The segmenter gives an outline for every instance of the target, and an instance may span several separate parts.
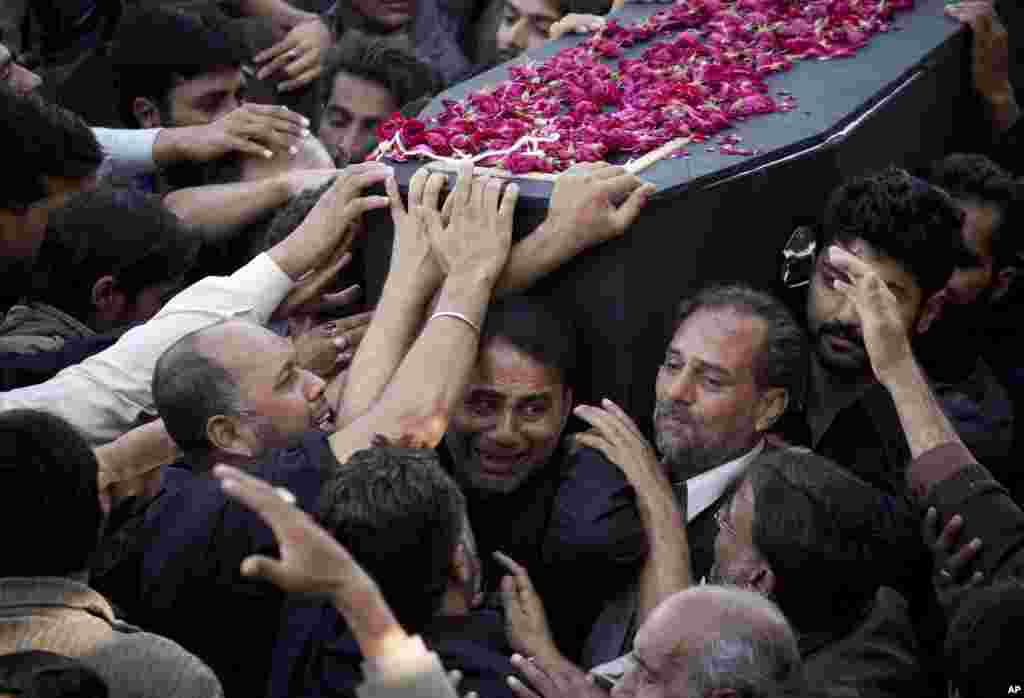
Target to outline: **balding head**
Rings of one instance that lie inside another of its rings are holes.
[[[284,446],[310,430],[331,428],[330,411],[323,397],[324,381],[296,365],[296,354],[291,342],[256,324],[234,320],[214,325],[185,336],[166,351],[157,363],[153,386],[154,399],[169,434],[190,457],[205,456],[212,450],[219,451],[218,456],[253,457],[270,448]]]
[[[701,586],[680,592],[667,599],[653,611],[641,627],[636,637],[633,654],[636,664],[616,687],[615,698],[633,698],[641,680],[658,683],[661,695],[675,698],[740,695],[753,697],[777,695],[780,690],[793,687],[801,681],[801,661],[795,635],[787,620],[772,602],[758,594],[731,587]]]

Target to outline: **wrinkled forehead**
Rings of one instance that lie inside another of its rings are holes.
[[[920,293],[920,287],[914,275],[902,263],[891,257],[862,239],[858,238],[846,243],[833,243],[868,263],[879,277],[902,300],[914,297]],[[819,255],[819,273],[822,263],[827,263],[826,248]]]
[[[530,394],[559,392],[565,388],[563,377],[557,368],[546,365],[500,338],[486,344],[481,350],[469,382],[470,389],[482,389],[512,397]]]
[[[293,345],[286,339],[259,325],[238,321],[230,321],[210,328],[198,337],[197,346],[202,353],[215,361],[240,381],[249,376],[274,370],[291,358],[294,353]]]

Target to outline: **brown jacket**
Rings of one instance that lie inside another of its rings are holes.
[[[10,653],[26,650],[45,650],[77,659],[94,670],[107,682],[110,698],[218,698],[223,695],[219,681],[207,666],[176,643],[117,621],[110,605],[102,596],[84,584],[65,578],[0,578],[0,653]]]

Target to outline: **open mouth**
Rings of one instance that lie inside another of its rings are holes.
[[[477,459],[481,466],[482,471],[486,474],[493,476],[507,476],[513,473],[517,467],[522,463],[525,457],[524,453],[507,454],[488,452],[478,449],[476,452]]]

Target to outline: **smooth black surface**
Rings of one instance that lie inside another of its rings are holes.
[[[846,177],[893,164],[914,168],[938,159],[952,147],[965,111],[957,108],[971,92],[963,60],[967,43],[957,24],[942,17],[944,0],[922,0],[914,11],[897,17],[898,31],[876,36],[870,46],[854,58],[800,63],[789,73],[769,78],[772,91],[787,89],[799,98],[794,112],[753,118],[736,128],[746,144],[763,149],[763,155],[746,158],[708,153],[703,146],[690,146],[691,157],[663,161],[641,175],[660,187],[626,235],[580,256],[530,290],[575,317],[582,333],[584,380],[575,392],[579,402],[593,402],[605,396],[615,400],[648,430],[654,401],[654,383],[673,325],[673,316],[680,299],[711,282],[736,280],[775,290],[780,250],[794,226],[817,218],[830,191]],[[392,234],[387,213],[373,213],[365,246],[368,298],[377,298],[387,270]],[[546,214],[549,184],[522,181],[515,226],[515,240],[531,232]],[[446,97],[456,97],[502,77],[502,68],[447,92]],[[419,164],[399,165],[399,181],[406,181]],[[623,13],[653,12],[656,6],[635,6]],[[533,56],[537,58],[560,49],[558,42]]]
[[[665,160],[645,170],[642,177],[658,186],[659,195],[673,195],[686,188],[736,174],[825,141],[887,95],[927,61],[930,55],[960,30],[958,24],[942,15],[946,0],[920,0],[914,11],[897,14],[889,32],[876,35],[855,57],[825,61],[807,60],[796,63],[791,70],[767,78],[771,96],[776,97],[781,89],[797,97],[797,107],[794,111],[752,117],[723,133],[735,133],[743,139],[743,145],[755,149],[758,153],[748,157],[720,154],[714,146],[720,135],[705,144],[690,144],[688,157]],[[585,39],[577,34],[560,39],[456,86],[436,98],[424,112],[425,117],[442,111],[442,100],[458,100],[507,78],[509,66],[548,58],[564,48],[580,43]],[[649,16],[665,6],[639,4],[626,6],[612,16],[626,26]],[[547,198],[550,193],[551,183],[520,181],[521,199]],[[672,33],[634,47],[625,56],[638,57],[647,47],[673,37]],[[420,163],[415,162],[399,166],[399,182],[405,183]]]

